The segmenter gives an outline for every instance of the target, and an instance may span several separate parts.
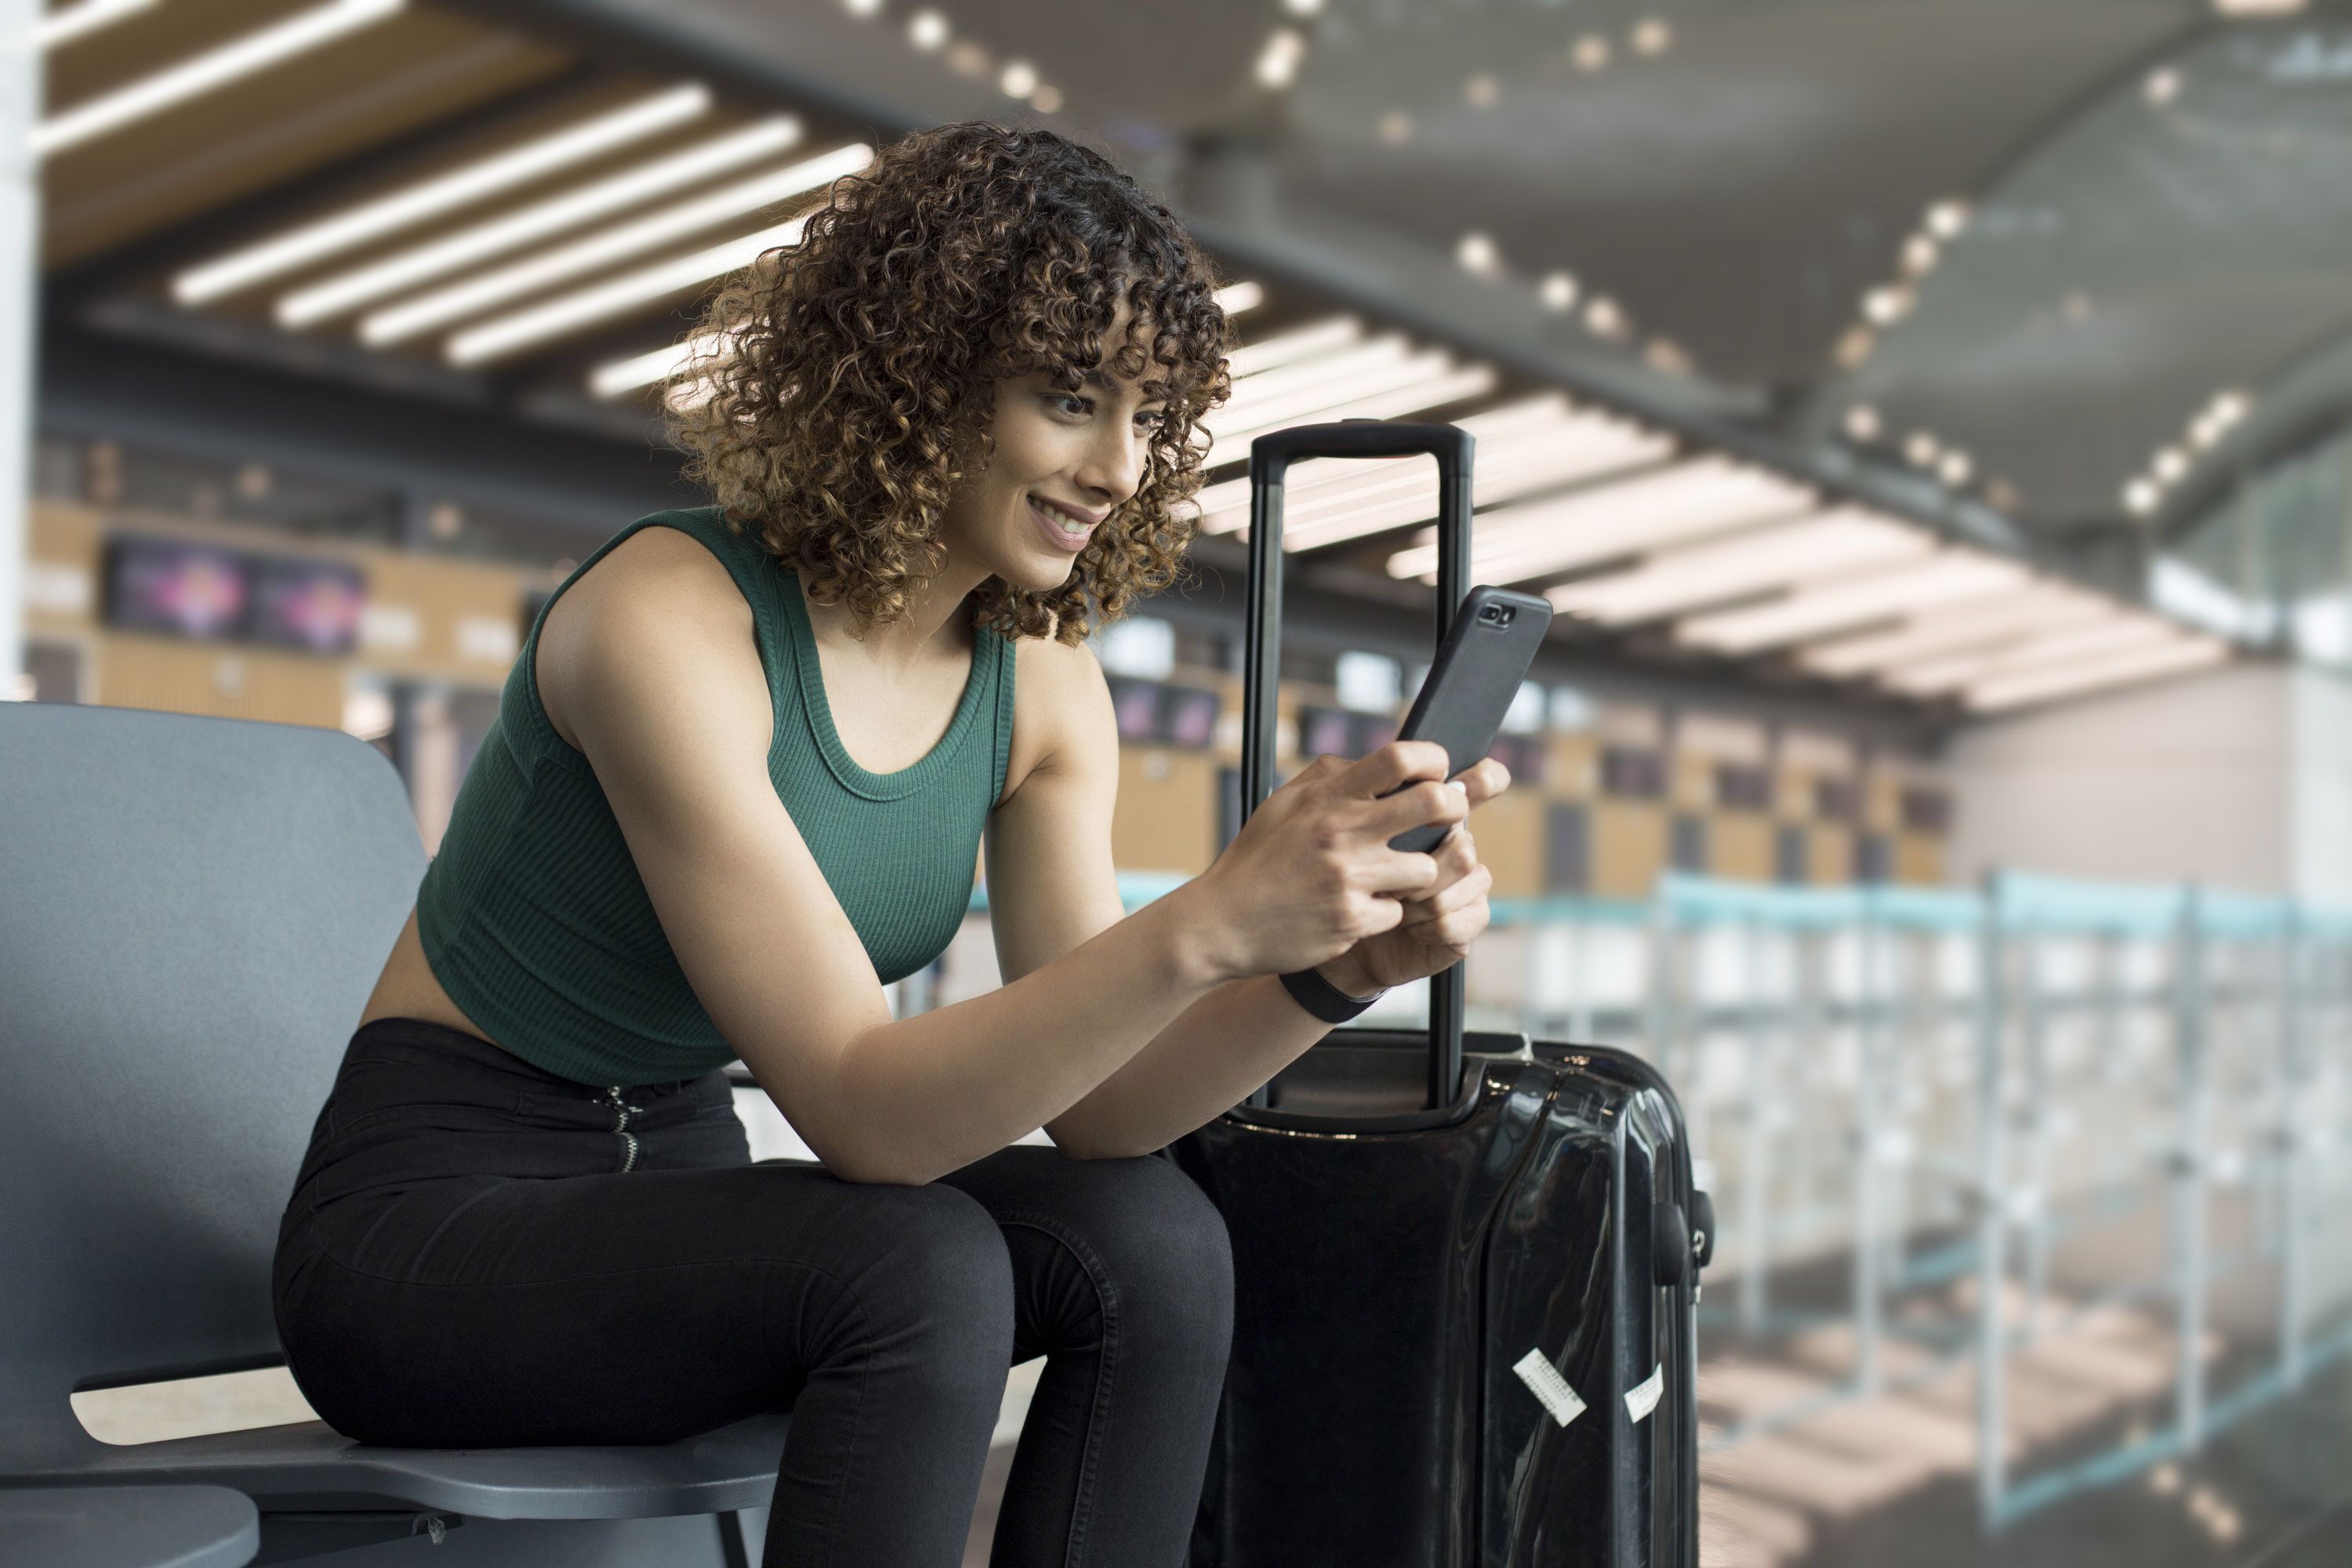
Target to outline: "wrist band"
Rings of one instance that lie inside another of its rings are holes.
[[[1361,998],[1349,996],[1330,984],[1316,968],[1299,971],[1282,973],[1277,978],[1294,1000],[1311,1016],[1323,1022],[1335,1025],[1349,1022],[1363,1013],[1386,993],[1377,990],[1372,995]]]

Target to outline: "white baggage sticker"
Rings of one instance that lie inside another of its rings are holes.
[[[1586,1409],[1585,1403],[1538,1348],[1530,1351],[1514,1365],[1513,1370],[1560,1426],[1566,1426]]]
[[[1624,1394],[1624,1401],[1632,1421],[1636,1424],[1652,1414],[1661,1398],[1664,1389],[1663,1363],[1657,1365],[1649,1378]]]

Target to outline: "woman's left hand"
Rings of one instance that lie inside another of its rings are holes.
[[[1363,940],[1336,960],[1319,966],[1323,977],[1345,994],[1363,996],[1441,972],[1461,960],[1489,921],[1490,871],[1479,862],[1467,824],[1457,826],[1433,853],[1439,868],[1438,880],[1425,894],[1404,901],[1404,916],[1397,927]],[[1490,757],[1462,772],[1453,783],[1465,791],[1472,811],[1503,793],[1511,782],[1507,768]]]

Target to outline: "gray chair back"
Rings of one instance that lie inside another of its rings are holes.
[[[278,1357],[268,1278],[278,1222],[337,1062],[413,900],[425,861],[398,776],[373,747],[331,731],[107,709],[0,702],[0,1461],[91,1446],[68,1408],[73,1389],[267,1364]]]

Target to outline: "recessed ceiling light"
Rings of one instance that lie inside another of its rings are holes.
[[[1906,274],[1916,278],[1933,269],[1938,258],[1938,247],[1934,238],[1927,235],[1916,235],[1906,241],[1902,250],[1902,264]]]
[[[2275,16],[2299,14],[2305,9],[2306,0],[2213,0],[2214,10],[2222,16]]]
[[[2182,85],[2179,70],[2166,66],[2149,73],[2143,84],[2143,94],[2147,102],[2155,107],[2169,105],[2177,97]]]
[[[1903,449],[1906,458],[1916,467],[1927,468],[1935,463],[1942,452],[1941,445],[1929,432],[1918,431],[1906,437]]]
[[[1937,239],[1948,241],[1956,237],[1965,229],[1970,216],[1970,208],[1968,203],[1956,199],[1948,199],[1936,204],[1928,209],[1926,221],[1928,231]]]
[[[1473,106],[1482,108],[1490,107],[1499,100],[1500,85],[1496,78],[1490,73],[1480,73],[1470,78],[1465,85],[1465,100]]]
[[[1589,35],[1577,40],[1570,48],[1570,58],[1579,68],[1588,71],[1596,71],[1605,68],[1609,62],[1611,51],[1608,40],[1597,35]]]
[[[1946,453],[1937,466],[1937,475],[1947,486],[1957,488],[1966,485],[1973,473],[1973,461],[1964,451],[1953,450]]]
[[[917,12],[910,19],[907,34],[909,44],[917,49],[926,52],[936,51],[946,45],[951,30],[943,14],[932,8]]]
[[[1631,42],[1636,52],[1649,56],[1664,53],[1673,43],[1673,33],[1670,25],[1662,19],[1653,17],[1638,22],[1631,32]]]
[[[1851,370],[1858,367],[1868,358],[1875,345],[1875,337],[1867,327],[1858,325],[1849,329],[1839,338],[1832,351],[1835,361],[1841,367]]]
[[[2151,472],[2159,485],[2169,486],[2177,483],[2188,473],[2189,464],[2186,456],[2177,447],[2168,447],[2159,450],[2153,460]]]
[[[2145,479],[2132,480],[2124,487],[2121,495],[2122,501],[2126,510],[2136,516],[2147,516],[2155,510],[2158,498],[2156,487]]]
[[[1319,15],[1325,8],[1326,0],[1285,0],[1286,9],[1292,15],[1303,17],[1310,17]]]
[[[1873,324],[1884,327],[1898,321],[1908,312],[1914,301],[1911,291],[1904,288],[1889,286],[1873,289],[1864,298],[1863,313]]]
[[[1856,441],[1874,441],[1883,431],[1880,417],[1875,408],[1868,405],[1855,405],[1847,410],[1843,422],[1846,435]]]
[[[1596,297],[1586,306],[1583,316],[1585,326],[1596,335],[1610,339],[1622,337],[1629,324],[1622,310],[1612,300],[1604,297]]]
[[[1064,106],[1064,96],[1061,91],[1051,84],[1045,84],[1037,88],[1030,97],[1031,107],[1041,113],[1049,114],[1057,113]]]
[[[1399,145],[1409,140],[1412,132],[1412,121],[1409,114],[1397,110],[1391,110],[1382,114],[1378,123],[1377,132],[1381,141],[1388,145]]]
[[[1263,47],[1254,68],[1255,78],[1263,87],[1276,90],[1288,87],[1294,80],[1306,51],[1305,38],[1294,29],[1284,27],[1271,35]]]
[[[1491,237],[1483,233],[1472,232],[1462,237],[1456,247],[1456,261],[1465,270],[1480,277],[1492,278],[1501,271],[1501,261],[1498,250]]]
[[[1572,276],[1563,271],[1553,271],[1542,279],[1538,289],[1539,299],[1546,308],[1555,311],[1565,311],[1574,307],[1579,292],[1577,282]]]
[[[1034,68],[1026,61],[1013,60],[1004,67],[1000,79],[1000,87],[1006,95],[1018,99],[1026,99],[1033,94],[1040,84],[1038,75]]]
[[[884,0],[844,0],[845,8],[851,16],[862,19],[869,19],[880,14],[884,7]]]

